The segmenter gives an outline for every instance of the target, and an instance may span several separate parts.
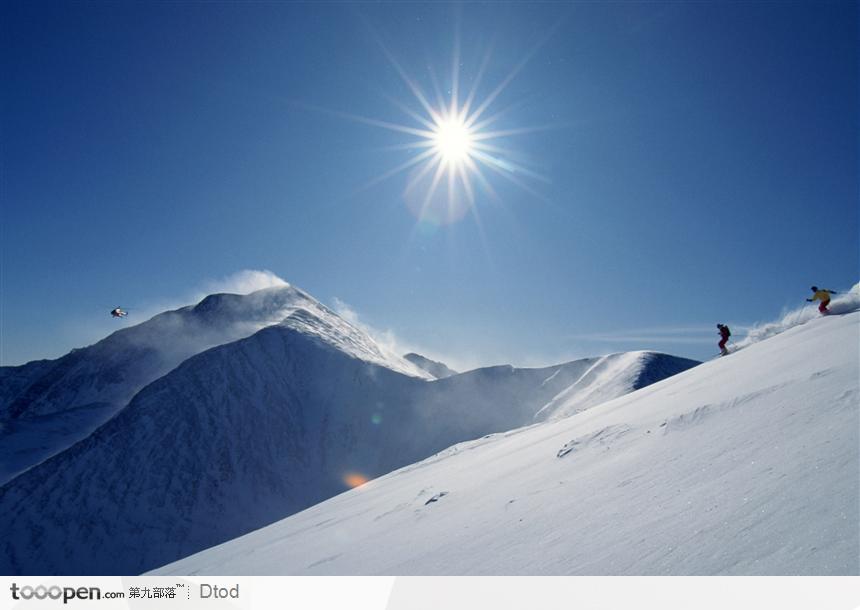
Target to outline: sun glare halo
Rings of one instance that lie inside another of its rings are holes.
[[[436,151],[446,163],[451,164],[464,162],[469,158],[473,148],[473,137],[471,131],[461,117],[438,119],[433,134],[433,144]]]

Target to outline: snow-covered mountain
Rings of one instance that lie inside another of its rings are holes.
[[[566,390],[550,403],[551,421],[463,443],[250,534],[159,569],[157,574],[579,574],[624,575],[647,574],[806,574],[857,575],[860,571],[860,366],[860,313],[854,312],[815,319],[653,385],[578,413]],[[598,396],[586,373],[580,379],[583,396]],[[592,364],[608,371],[616,363]]]
[[[457,374],[457,371],[451,369],[445,364],[441,362],[432,360],[414,352],[403,355],[405,359],[431,374],[438,379],[448,377]]]
[[[536,369],[490,367],[434,381],[403,359],[384,352],[370,337],[297,289],[274,288],[249,295],[213,295],[194,307],[167,313],[189,317],[189,326],[202,327],[257,325],[255,333],[197,352],[142,387],[98,429],[70,447],[13,478],[0,489],[0,572],[14,574],[136,574],[249,532],[340,493],[351,486],[426,457],[453,444],[532,423],[548,402],[565,392],[565,405],[576,403],[572,388],[603,359],[620,363],[604,381],[620,393],[697,363],[658,354],[617,355]],[[70,415],[58,397],[21,411],[16,422]],[[57,386],[73,388],[73,375],[57,377]],[[87,391],[67,392],[91,401],[96,383]],[[80,370],[98,370],[96,365],[82,360]],[[117,342],[116,333],[103,342]],[[248,322],[246,309],[256,312]]]
[[[7,418],[42,416],[93,403],[123,405],[144,385],[166,373],[187,358],[208,348],[247,336],[262,327],[280,321],[290,310],[315,303],[312,298],[296,288],[288,286],[263,290],[249,295],[218,294],[207,297],[196,305],[162,313],[141,324],[117,331],[92,346],[75,350],[55,361],[37,361],[20,366],[0,368],[0,414]]]
[[[0,466],[0,484],[87,436],[124,406],[143,387],[166,374],[188,358],[212,347],[242,339],[267,326],[278,323],[299,309],[313,312],[321,322],[317,331],[339,342],[341,350],[358,358],[415,376],[431,378],[427,372],[394,355],[386,353],[363,333],[349,324],[302,290],[288,285],[257,291],[247,295],[212,294],[195,305],[162,313],[141,324],[117,331],[92,346],[74,350],[57,360],[32,362],[18,367],[0,367],[0,452],[7,457]]]
[[[625,394],[698,365],[697,361],[651,352],[631,352],[578,360],[550,367],[529,369],[502,365],[473,370],[425,384],[421,400],[423,412],[443,415],[435,425],[468,425],[467,439],[489,433],[508,430],[559,416],[562,406],[572,411],[584,410],[604,400]]]

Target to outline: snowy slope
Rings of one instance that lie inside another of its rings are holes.
[[[146,385],[164,375],[188,358],[212,347],[241,339],[267,326],[279,323],[298,310],[313,312],[320,322],[315,329],[306,329],[338,343],[338,347],[357,358],[417,377],[430,378],[428,373],[395,355],[385,353],[371,338],[342,319],[305,292],[288,285],[260,290],[247,295],[225,294],[210,295],[196,305],[162,313],[141,324],[118,331],[92,346],[75,350],[55,361],[37,361],[20,367],[0,367],[0,453],[8,456],[0,465],[0,484],[84,438],[112,416]]]
[[[16,477],[0,489],[0,572],[17,574],[50,573],[138,573],[256,529],[340,493],[362,479],[377,477],[456,443],[531,422],[542,406],[592,368],[595,359],[536,369],[490,367],[432,382],[404,374],[361,332],[322,308],[312,306],[295,308],[286,318],[246,338],[201,352],[140,391],[125,408],[85,440]],[[627,370],[625,387],[657,373],[646,366],[648,359],[639,359]],[[663,356],[685,368],[694,362]]]
[[[255,532],[157,570],[164,574],[860,574],[860,386],[858,355],[860,312],[815,319],[725,357],[570,417],[464,443]],[[561,410],[567,409],[563,395],[556,403]]]

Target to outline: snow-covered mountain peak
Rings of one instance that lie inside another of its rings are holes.
[[[307,293],[291,285],[285,285],[262,289],[243,295],[228,293],[219,293],[208,295],[195,305],[182,309],[202,319],[228,321],[242,320],[266,323],[276,323],[291,311],[299,307],[320,306],[319,302]]]
[[[382,366],[411,376],[432,379],[431,374],[410,362],[383,348],[369,335],[321,304],[308,302],[305,307],[298,307],[292,311],[280,322],[281,326],[291,328],[361,360]]]
[[[244,295],[224,293],[209,295],[190,309],[190,313],[210,324],[217,322],[228,324],[247,324],[254,331],[273,325],[281,325],[313,337],[360,360],[380,365],[411,376],[429,379],[433,377],[428,372],[395,354],[390,353],[366,332],[346,320],[307,293],[290,284],[282,286],[270,287]]]
[[[168,372],[188,358],[208,349],[248,337],[267,326],[278,324],[300,309],[314,315],[320,322],[315,325],[305,320],[304,329],[317,328],[317,335],[328,337],[330,343],[339,347],[348,347],[351,355],[415,376],[425,377],[429,375],[401,358],[389,355],[366,334],[348,323],[307,293],[287,283],[245,294],[220,293],[207,296],[196,304],[163,312],[139,324],[116,331],[94,344],[71,352],[55,361],[40,361],[17,367],[3,367],[0,371],[0,415],[13,418],[40,416],[96,403],[120,407],[145,385]]]
[[[244,338],[266,326],[277,323],[296,308],[322,305],[302,291],[288,285],[260,290],[244,295],[222,293],[207,296],[197,304],[163,312],[139,324],[118,330],[92,345],[74,351],[54,361],[41,361],[17,367],[3,367],[0,371],[0,416],[15,418],[41,416],[97,403],[120,407],[145,385],[168,372],[186,359],[209,348]]]

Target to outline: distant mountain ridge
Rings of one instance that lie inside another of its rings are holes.
[[[407,353],[402,357],[405,359],[431,374],[438,379],[448,377],[458,373],[441,362],[432,360],[416,353]]]

